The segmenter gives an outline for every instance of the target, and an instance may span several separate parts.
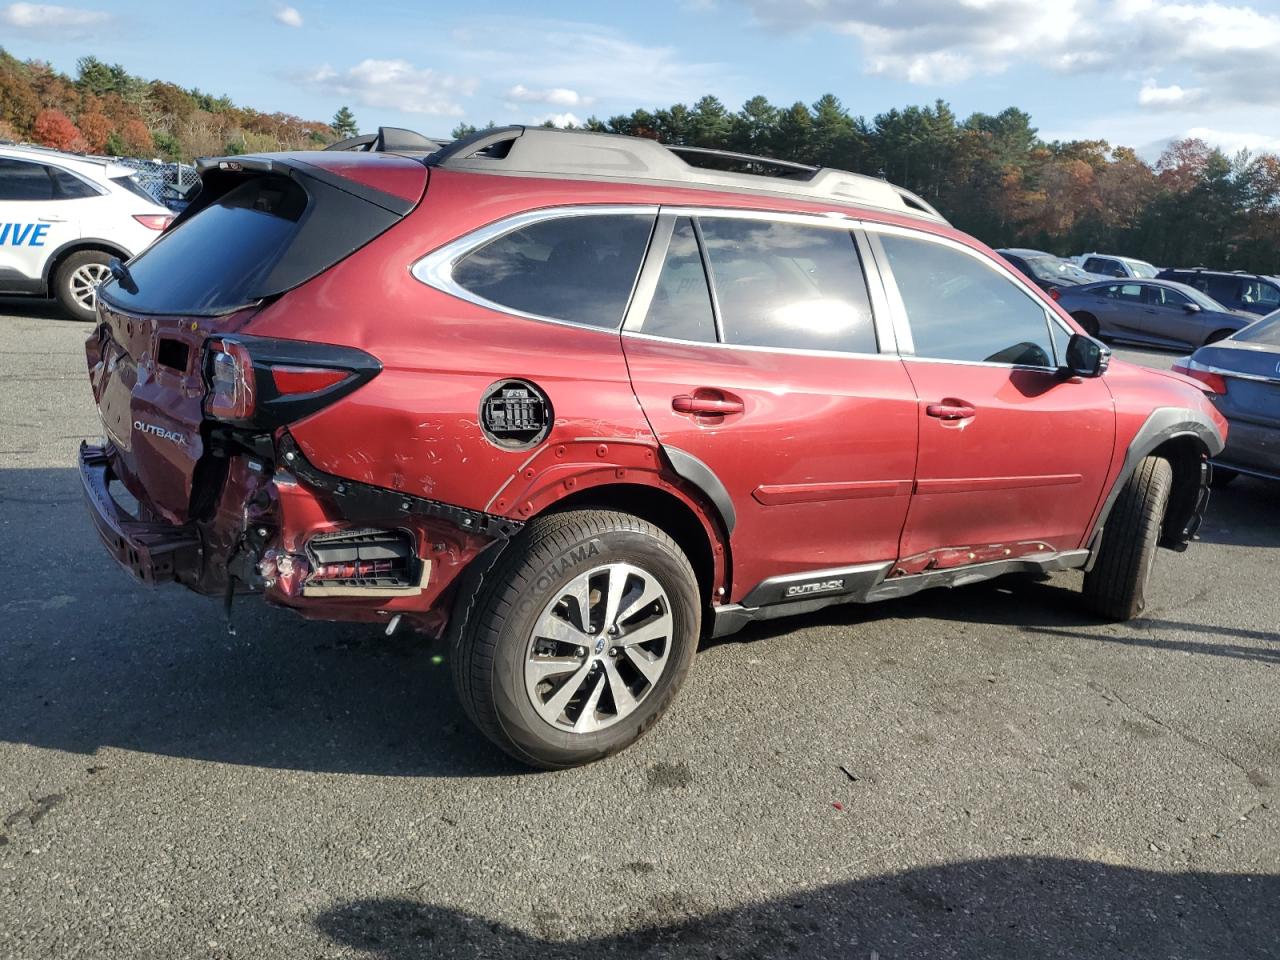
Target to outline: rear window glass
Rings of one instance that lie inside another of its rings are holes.
[[[111,179],[113,184],[135,195],[152,203],[158,202],[157,198],[143,187],[134,174],[125,176],[113,177]]]
[[[848,230],[809,226],[775,221],[729,218],[699,218],[726,343],[770,347],[874,353],[878,350],[866,284],[852,234]]]
[[[138,292],[133,293],[111,280],[100,291],[106,300],[126,310],[156,314],[214,315],[232,311],[284,292],[318,274],[364,244],[398,220],[399,216],[341,190],[308,178],[305,187],[287,176],[258,175],[235,185],[169,231],[128,266]]]
[[[1236,341],[1252,342],[1272,346],[1280,347],[1280,311],[1276,311],[1239,331],[1230,338]]]
[[[475,296],[501,307],[525,314],[603,328],[618,328],[631,294],[655,219],[649,214],[602,214],[563,217],[537,222],[504,235],[465,255],[452,269],[452,280]]]

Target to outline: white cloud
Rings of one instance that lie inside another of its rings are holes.
[[[579,127],[583,126],[583,121],[572,112],[565,112],[561,113],[553,113],[534,119],[532,122],[538,126],[547,122],[551,122],[554,126],[563,128],[571,125]]]
[[[553,106],[575,107],[588,105],[593,102],[593,98],[583,96],[573,89],[562,87],[555,87],[547,89],[531,89],[521,84],[517,84],[508,90],[506,96],[512,101],[522,103],[543,103]]]
[[[1233,154],[1242,149],[1258,152],[1280,153],[1280,136],[1251,132],[1226,131],[1205,127],[1192,127],[1185,131],[1181,136],[1201,139],[1214,146],[1218,147],[1228,154]]]
[[[641,105],[667,105],[739,85],[722,63],[687,61],[673,46],[655,46],[634,42],[618,31],[601,26],[532,18],[483,17],[452,33],[458,61],[469,72],[508,85],[519,85],[531,91],[591,91],[582,103],[606,101],[629,110]],[[538,50],[536,58],[528,56],[531,48]]]
[[[86,36],[90,28],[99,27],[112,20],[111,14],[103,11],[50,5],[23,3],[13,3],[0,10],[0,23],[32,34],[58,39],[72,39]]]
[[[1147,81],[1136,95],[1139,104],[1150,109],[1196,106],[1280,105],[1280,15],[1275,6],[1213,0],[991,0],[898,0],[889,3],[860,0],[742,0],[762,25],[775,30],[825,29],[857,38],[864,50],[866,70],[929,86],[955,83],[977,74],[996,74],[1018,65],[1042,65],[1061,72],[1109,72],[1125,78],[1145,75]]]
[[[301,13],[297,8],[290,6],[284,6],[277,8],[274,17],[276,22],[288,27],[295,28],[302,28],[304,20]]]
[[[302,82],[333,95],[375,108],[442,116],[463,116],[463,109],[457,98],[473,94],[477,85],[474,80],[441,73],[428,68],[419,68],[402,59],[366,59],[342,72],[327,64],[299,78]]]
[[[1138,99],[1140,105],[1159,108],[1184,108],[1194,103],[1201,98],[1204,92],[1202,88],[1194,88],[1186,89],[1177,84],[1161,87],[1153,79],[1147,79],[1139,92]]]

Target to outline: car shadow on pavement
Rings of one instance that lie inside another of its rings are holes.
[[[533,921],[539,929],[529,932],[462,911],[408,899],[370,899],[340,904],[315,918],[319,930],[337,945],[377,960],[504,958],[672,957],[687,958],[981,958],[985,960],[1100,956],[1280,958],[1280,924],[1274,907],[1280,902],[1280,876],[1135,869],[1088,861],[1042,857],[1001,857],[895,872],[708,914],[673,884],[665,891],[660,872],[648,873],[639,891],[623,895],[629,885],[619,887],[615,925],[627,931],[596,938],[574,937],[563,914],[553,910]]]
[[[1280,482],[1241,475],[1229,485],[1212,491],[1204,525],[1200,531],[1198,539],[1204,542],[1243,547],[1280,547]]]

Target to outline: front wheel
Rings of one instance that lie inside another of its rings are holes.
[[[96,290],[99,284],[110,278],[110,255],[102,251],[87,250],[74,252],[60,264],[54,276],[54,295],[66,313],[74,319],[85,321],[95,320]]]
[[[700,609],[697,580],[687,558],[666,532],[635,516],[611,511],[584,510],[552,515],[532,520],[485,578],[467,624],[459,633],[452,652],[454,683],[467,713],[485,735],[516,759],[533,766],[553,769],[589,763],[627,747],[653,725],[673,700],[691,665],[700,632]]]
[[[1107,520],[1094,566],[1084,577],[1083,592],[1086,605],[1100,616],[1115,620],[1129,620],[1139,615],[1145,607],[1147,591],[1173,480],[1172,468],[1168,461],[1158,457],[1149,456],[1142,459],[1122,489]]]

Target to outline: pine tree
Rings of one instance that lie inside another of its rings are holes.
[[[344,105],[335,114],[330,125],[336,135],[340,138],[348,138],[358,135],[359,129],[354,116],[348,107]]]

